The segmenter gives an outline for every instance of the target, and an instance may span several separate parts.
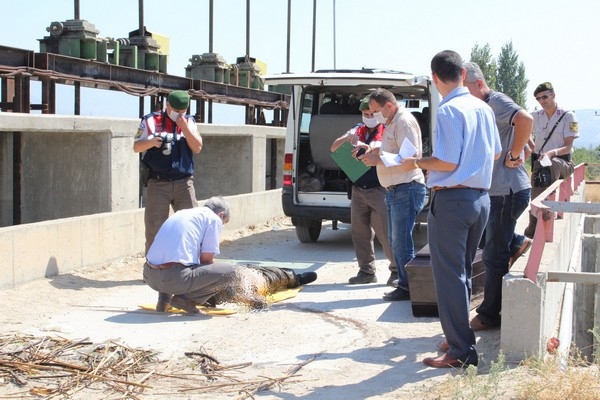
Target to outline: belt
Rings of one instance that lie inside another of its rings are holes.
[[[161,270],[166,269],[168,269],[172,267],[179,266],[183,267],[184,265],[180,263],[175,262],[171,262],[157,265],[151,264],[150,262],[146,261],[146,264],[149,268]]]
[[[420,183],[413,180],[409,182],[405,182],[388,186],[389,187],[385,187],[386,190],[391,191],[395,189],[397,187],[404,185],[408,185],[414,183]]]
[[[158,174],[154,172],[151,172],[149,176],[150,179],[154,179],[160,181],[164,181],[171,182],[183,179],[190,177],[190,175],[181,176],[175,177],[171,177]]]
[[[463,185],[458,185],[454,186],[435,186],[431,189],[435,192],[443,190],[460,189],[469,189],[481,191],[487,191],[487,189],[470,187]]]

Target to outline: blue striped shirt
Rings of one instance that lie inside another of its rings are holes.
[[[491,185],[493,167],[495,155],[501,152],[501,144],[493,110],[483,101],[471,95],[466,87],[457,87],[442,100],[439,107],[434,135],[434,146],[432,156],[440,160],[457,164],[457,168],[452,172],[429,171],[427,187],[464,185],[469,187],[489,189]]]

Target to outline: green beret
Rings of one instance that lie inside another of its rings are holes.
[[[359,107],[359,111],[369,110],[369,102],[370,96],[365,96],[361,101]]]
[[[176,110],[184,110],[188,109],[190,97],[187,91],[177,90],[173,91],[168,95],[167,100],[170,106]]]
[[[553,91],[553,87],[551,83],[549,82],[544,82],[537,86],[535,90],[534,91],[534,95],[535,97],[538,93],[549,90]]]

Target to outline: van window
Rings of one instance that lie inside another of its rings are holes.
[[[303,95],[303,102],[302,113],[300,119],[300,134],[308,135],[309,131],[310,123],[311,119],[313,104],[313,94],[306,91]]]

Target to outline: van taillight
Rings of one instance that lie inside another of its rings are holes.
[[[293,154],[289,153],[284,154],[283,175],[283,186],[292,186],[292,172]]]

